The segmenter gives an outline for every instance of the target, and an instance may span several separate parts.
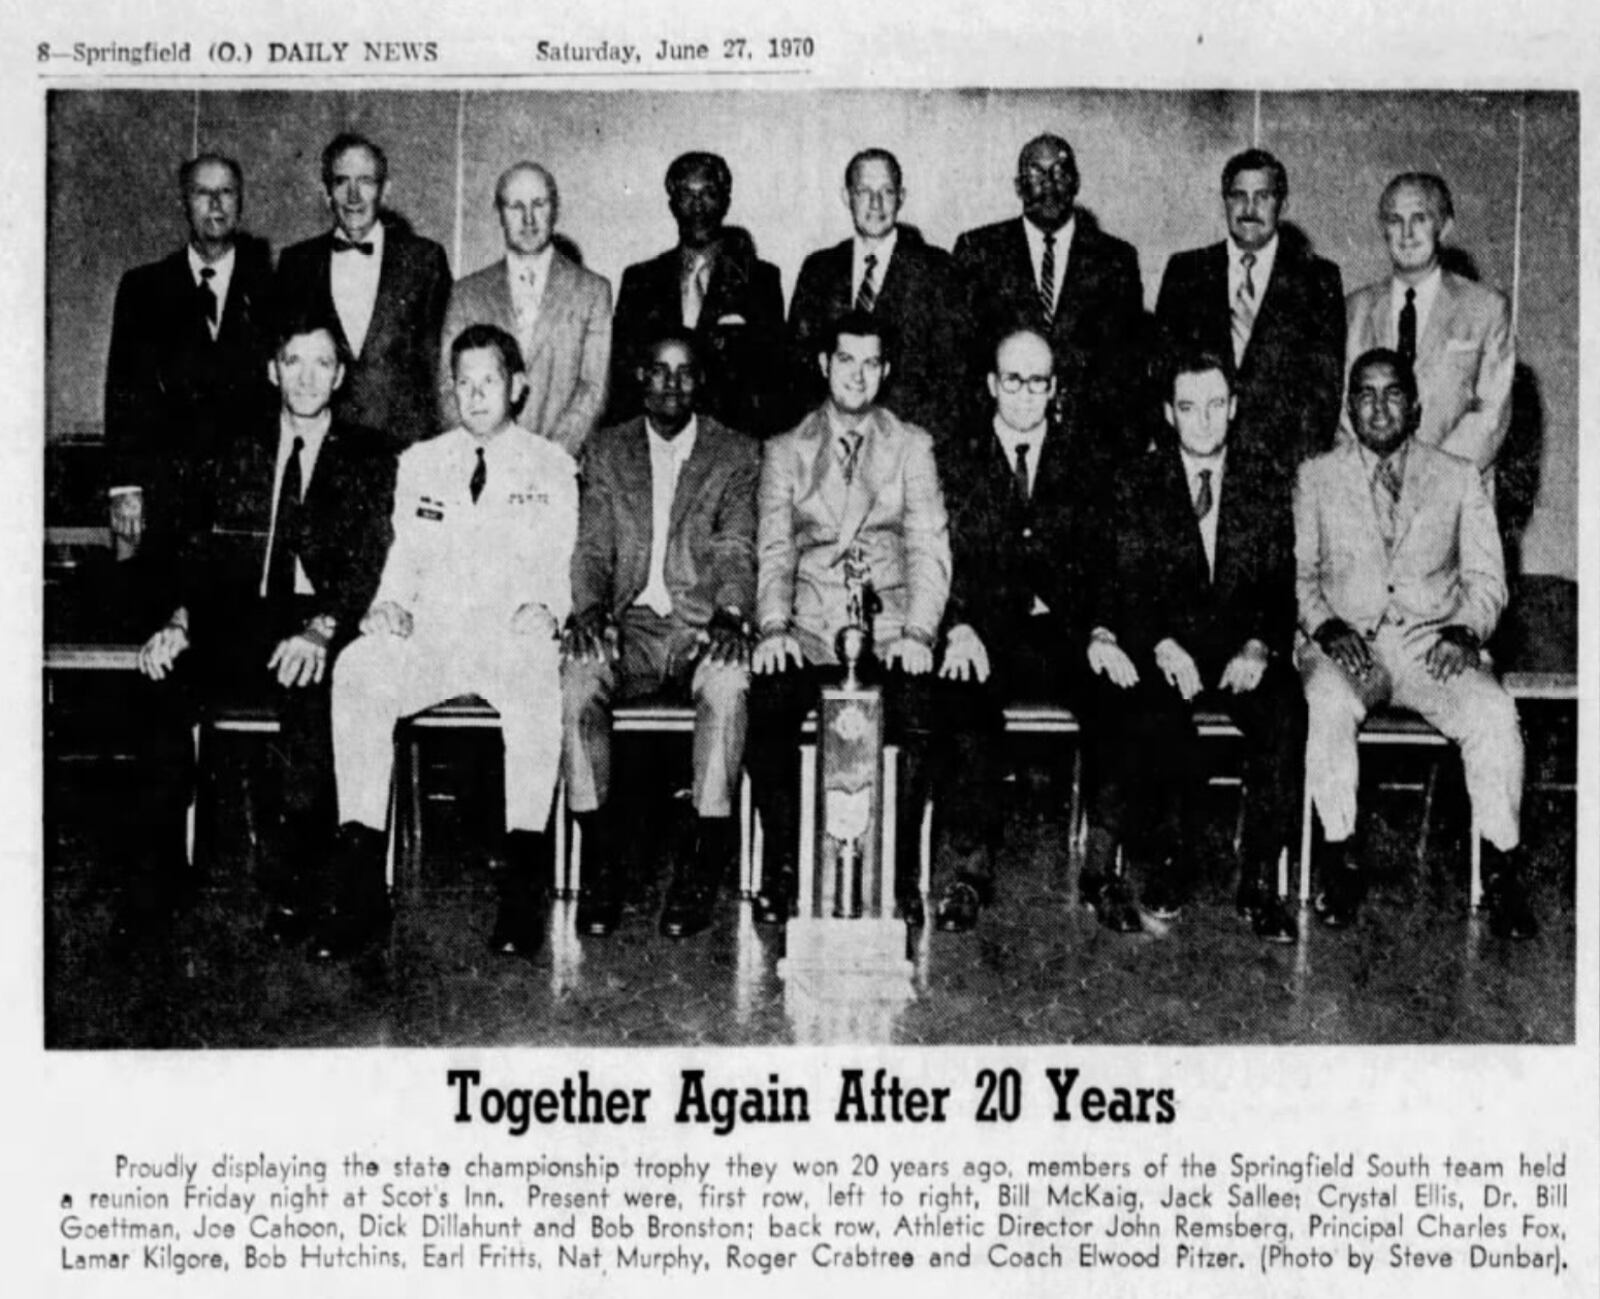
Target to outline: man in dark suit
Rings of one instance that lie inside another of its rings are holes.
[[[1090,705],[1099,734],[1100,782],[1091,817],[1143,867],[1142,902],[1145,912],[1158,921],[1173,920],[1181,910],[1192,873],[1185,858],[1197,849],[1196,804],[1205,784],[1193,714],[1199,706],[1223,709],[1244,732],[1245,760],[1239,911],[1267,941],[1294,943],[1297,925],[1276,888],[1277,860],[1289,839],[1298,805],[1305,743],[1305,713],[1291,658],[1295,622],[1293,529],[1288,483],[1247,446],[1232,446],[1228,428],[1237,411],[1224,356],[1199,351],[1176,356],[1163,416],[1172,429],[1118,479],[1114,527],[1103,529],[1090,600],[1088,662],[1101,680]],[[1102,923],[1118,931],[1139,928],[1124,880],[1109,873],[1109,855],[1090,853],[1083,894],[1095,900]]]
[[[952,254],[957,273],[964,279],[974,331],[970,358],[971,392],[977,394],[1000,338],[1017,328],[1034,328],[1050,340],[1056,359],[1055,411],[1058,424],[1075,433],[1081,429],[1109,445],[1131,443],[1126,412],[1144,374],[1144,311],[1137,255],[1132,246],[1099,230],[1090,215],[1074,207],[1080,179],[1072,149],[1064,139],[1046,133],[1029,142],[1019,154],[1015,190],[1023,205],[1023,216],[966,232],[957,240]]]
[[[1090,439],[1075,441],[1048,419],[1056,388],[1049,340],[1032,329],[1009,334],[996,349],[988,379],[994,414],[941,448],[941,475],[960,488],[948,494],[953,572],[938,700],[952,739],[951,779],[941,779],[940,801],[959,868],[937,906],[936,927],[954,933],[970,929],[992,896],[992,863],[1003,841],[1004,708],[1012,702],[1078,703],[1088,673],[1081,656],[1082,557],[1103,472]]]
[[[1288,177],[1282,163],[1266,150],[1249,149],[1229,159],[1222,172],[1222,195],[1229,235],[1222,243],[1173,255],[1164,273],[1156,310],[1157,327],[1168,349],[1202,348],[1232,358],[1239,411],[1230,439],[1236,447],[1264,450],[1290,483],[1299,461],[1330,447],[1338,424],[1345,332],[1342,280],[1336,264],[1313,255],[1300,234],[1279,227],[1288,204]]]
[[[798,389],[810,409],[826,398],[825,384],[814,362],[821,340],[832,322],[854,306],[883,318],[897,334],[897,362],[880,398],[881,404],[909,422],[929,430],[941,444],[959,423],[963,374],[964,306],[950,259],[944,251],[926,244],[917,229],[897,223],[905,198],[900,163],[890,151],[875,148],[856,153],[845,170],[844,198],[855,229],[854,238],[808,255],[801,269],[790,309],[789,326],[797,354]]]
[[[141,767],[152,788],[140,803],[144,820],[143,865],[134,882],[135,911],[153,912],[169,896],[181,862],[184,813],[193,783],[190,724],[205,709],[225,701],[271,701],[282,729],[272,751],[282,782],[281,829],[269,837],[269,857],[261,884],[270,904],[269,927],[283,938],[302,933],[314,890],[301,869],[321,860],[335,823],[329,691],[333,659],[352,637],[377,584],[385,552],[394,466],[380,434],[335,419],[329,407],[345,371],[331,321],[308,318],[285,322],[268,371],[281,399],[278,414],[250,422],[206,464],[202,476],[204,517],[185,547],[179,574],[180,603],[140,650],[139,667],[147,680],[136,694],[149,750]]]
[[[679,863],[659,922],[668,937],[688,937],[708,926],[720,879],[732,856],[736,837],[732,814],[744,752],[750,625],[755,593],[755,503],[760,453],[755,441],[695,411],[699,373],[692,340],[680,331],[656,341],[643,368],[645,415],[597,434],[585,447],[578,535],[572,568],[573,608],[563,672],[564,748],[569,804],[585,829],[586,885],[577,920],[579,933],[604,936],[618,924],[621,897],[614,857],[615,836],[605,811],[610,782],[611,706],[617,702],[665,691],[692,696],[696,710],[693,787],[698,836],[692,863]]]
[[[191,524],[200,466],[240,427],[271,412],[276,405],[265,371],[271,348],[271,261],[266,244],[239,231],[244,189],[239,164],[231,158],[205,152],[179,167],[179,190],[189,232],[185,246],[162,260],[127,272],[116,295],[105,384],[105,427],[112,526],[126,553],[144,546],[151,567],[166,568]]]
[[[340,347],[351,360],[334,412],[342,420],[383,431],[397,451],[438,431],[436,383],[441,329],[452,285],[444,249],[382,213],[388,175],[387,157],[376,144],[362,136],[344,132],[322,151],[322,178],[334,224],[332,230],[283,250],[275,284],[281,310],[291,316],[317,313],[338,323]]]
[[[730,427],[762,437],[788,426],[793,417],[783,319],[783,296],[778,268],[758,258],[749,234],[724,224],[731,203],[732,175],[720,155],[697,152],[680,155],[668,169],[665,186],[680,238],[677,246],[649,261],[629,266],[623,274],[613,322],[612,382],[607,421],[615,424],[634,417],[642,411],[643,392],[637,375],[649,344],[666,332],[684,329],[693,335],[705,380],[698,407]]]

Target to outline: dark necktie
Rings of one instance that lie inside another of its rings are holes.
[[[869,313],[873,311],[877,298],[877,292],[873,281],[874,273],[878,260],[876,254],[868,253],[864,260],[864,273],[855,303],[855,309],[860,312]]]
[[[1249,341],[1257,312],[1256,289],[1252,273],[1256,258],[1254,253],[1246,251],[1241,256],[1243,276],[1234,301],[1231,315],[1232,337],[1235,366],[1241,365]]]
[[[199,298],[208,324],[215,326],[218,320],[218,299],[211,283],[216,273],[212,267],[203,267],[200,271],[201,280],[198,289]]]
[[[1025,505],[1030,500],[1030,481],[1028,461],[1029,446],[1026,442],[1017,444],[1014,472],[1015,491],[1019,502]]]
[[[285,603],[295,594],[295,569],[300,531],[300,518],[303,490],[302,452],[304,448],[304,438],[296,436],[280,486],[273,527],[272,554],[269,563],[267,585],[268,600]]]
[[[373,255],[375,248],[373,241],[356,241],[340,238],[335,238],[333,244],[334,253],[342,253],[354,251],[358,252],[365,256]]]
[[[846,484],[853,483],[863,435],[857,432],[843,434],[838,443],[838,457]]]
[[[484,449],[480,446],[475,453],[477,457],[475,466],[469,482],[469,491],[474,505],[478,502],[486,483],[487,474]]]
[[[1409,363],[1415,363],[1417,340],[1417,316],[1415,304],[1416,290],[1408,287],[1405,294],[1405,302],[1399,314],[1397,335],[1398,341],[1397,351]]]
[[[1202,469],[1199,474],[1199,485],[1193,501],[1196,518],[1203,521],[1209,514],[1214,506],[1214,497],[1212,485],[1213,471],[1209,469]]]
[[[1039,299],[1046,321],[1053,320],[1055,312],[1055,256],[1054,252],[1055,234],[1047,231],[1044,235],[1044,249],[1041,261],[1039,287]]]

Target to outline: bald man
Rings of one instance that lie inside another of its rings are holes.
[[[439,368],[439,404],[444,428],[459,424],[448,344],[471,324],[493,324],[517,340],[527,373],[528,396],[516,422],[576,456],[605,408],[611,349],[611,286],[607,279],[581,267],[556,249],[553,240],[559,209],[559,189],[550,171],[535,162],[519,161],[500,175],[495,188],[494,203],[507,251],[502,259],[454,284],[442,336],[445,342]]]

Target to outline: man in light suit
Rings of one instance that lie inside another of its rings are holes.
[[[529,395],[517,419],[523,427],[556,443],[575,457],[604,410],[611,349],[611,292],[608,280],[577,265],[551,245],[560,206],[555,178],[542,166],[524,160],[505,171],[496,183],[495,203],[506,245],[506,258],[458,281],[452,290],[442,337],[451,341],[471,323],[496,324],[518,340],[526,368]],[[459,423],[447,349],[439,362],[439,403],[444,428]]]
[[[1094,442],[1129,454],[1143,447],[1143,438],[1129,433],[1127,413],[1144,378],[1145,313],[1137,254],[1131,244],[1102,232],[1090,215],[1074,206],[1081,184],[1073,150],[1065,140],[1047,133],[1028,142],[1019,155],[1014,189],[1023,206],[1022,216],[966,232],[957,239],[952,254],[955,270],[964,283],[973,331],[967,364],[972,414],[977,411],[996,346],[1005,335],[1019,328],[1034,328],[1050,341],[1056,360],[1057,389],[1053,407],[1057,424],[1076,438],[1082,431]]]
[[[364,136],[344,132],[331,141],[322,153],[322,178],[334,224],[331,230],[282,251],[275,284],[279,308],[290,314],[317,313],[339,322],[341,350],[352,359],[334,409],[339,418],[385,432],[397,451],[438,431],[436,383],[440,333],[452,282],[444,251],[437,243],[418,236],[382,211],[388,185],[388,163],[382,149]]]
[[[879,605],[871,627],[876,669],[884,686],[887,733],[901,744],[902,768],[895,889],[903,920],[919,927],[925,917],[918,887],[918,827],[929,780],[934,645],[950,589],[951,557],[948,524],[930,435],[875,404],[891,363],[883,324],[870,314],[851,311],[823,338],[818,363],[828,378],[829,398],[815,413],[764,446],[758,500],[757,621],[761,638],[753,655],[748,763],[769,851],[754,917],[761,923],[786,923],[795,894],[798,821],[798,731],[822,684],[840,679],[834,638],[850,622],[845,562],[864,564]]]
[[[1357,731],[1370,709],[1388,700],[1416,711],[1461,747],[1474,823],[1485,840],[1484,875],[1491,930],[1502,937],[1532,938],[1538,930],[1520,878],[1519,818],[1523,773],[1523,748],[1515,704],[1482,663],[1481,647],[1493,632],[1507,598],[1502,552],[1494,514],[1475,465],[1414,438],[1422,414],[1412,367],[1397,352],[1374,348],[1354,360],[1347,406],[1356,437],[1301,467],[1295,502],[1297,592],[1300,627],[1310,639],[1301,666],[1309,713],[1307,782],[1330,847],[1316,908],[1324,924],[1337,929],[1353,922],[1363,894],[1362,874],[1351,850],[1358,783]]]
[[[696,710],[693,757],[697,841],[693,862],[678,866],[659,922],[663,935],[685,938],[706,928],[736,837],[731,816],[745,742],[750,623],[755,598],[755,501],[760,451],[755,441],[695,411],[699,374],[692,338],[680,331],[657,340],[643,368],[645,415],[596,434],[584,451],[579,538],[572,563],[573,608],[563,668],[564,751],[569,804],[584,828],[586,883],[577,918],[578,932],[601,937],[617,927],[621,902],[611,819],[604,814],[610,785],[611,708],[614,703],[664,691],[693,697]]]
[[[1415,440],[1472,461],[1487,475],[1509,430],[1515,358],[1508,303],[1503,294],[1443,269],[1440,252],[1453,227],[1453,204],[1447,184],[1437,175],[1416,172],[1397,175],[1384,189],[1377,211],[1394,270],[1390,277],[1353,292],[1347,300],[1346,363],[1374,347],[1392,348],[1413,362],[1422,410]]]
[[[794,416],[790,394],[781,279],[777,266],[759,259],[749,233],[724,224],[732,202],[732,176],[725,160],[716,154],[692,151],[673,160],[664,179],[670,210],[679,232],[678,246],[624,271],[616,303],[611,391],[606,420],[615,424],[641,412],[643,393],[635,375],[651,342],[667,330],[685,329],[694,335],[705,381],[699,408],[730,427],[761,437],[788,427]]]
[[[801,389],[812,408],[827,396],[814,360],[822,338],[834,320],[855,305],[885,320],[897,335],[897,364],[879,399],[882,405],[907,421],[929,430],[942,443],[960,423],[965,309],[948,253],[925,243],[917,229],[897,222],[906,196],[899,161],[888,150],[873,148],[856,153],[846,168],[843,196],[855,230],[854,238],[808,255],[800,271],[789,316]]]
[[[1279,228],[1290,201],[1286,169],[1272,153],[1252,148],[1230,158],[1222,171],[1222,196],[1228,232],[1223,242],[1173,255],[1166,268],[1158,297],[1155,319],[1165,348],[1176,351],[1199,348],[1233,359],[1238,416],[1230,437],[1236,447],[1267,452],[1289,483],[1300,460],[1331,447],[1337,429],[1344,332],[1343,291],[1339,269],[1312,253],[1299,233]]]

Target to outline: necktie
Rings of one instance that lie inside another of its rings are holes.
[[[480,446],[476,451],[476,463],[469,482],[469,491],[474,505],[478,502],[486,483],[487,474],[484,448]]]
[[[1232,315],[1232,335],[1235,365],[1240,365],[1251,335],[1257,310],[1256,293],[1252,272],[1256,259],[1255,253],[1246,251],[1241,255],[1241,262],[1244,274],[1234,301]]]
[[[837,452],[846,484],[853,483],[863,435],[857,432],[843,434],[837,444]]]
[[[1380,463],[1376,476],[1380,490],[1380,518],[1385,543],[1392,545],[1395,538],[1397,513],[1402,489],[1401,469],[1392,457]]]
[[[218,300],[211,283],[216,273],[212,267],[203,267],[200,271],[201,281],[198,287],[198,293],[208,324],[214,327],[218,320]]]
[[[864,273],[854,306],[857,311],[869,313],[873,311],[877,298],[877,292],[874,283],[874,273],[878,260],[876,254],[868,253],[864,260]]]
[[[1203,521],[1209,514],[1214,506],[1214,495],[1212,485],[1213,471],[1209,469],[1202,469],[1199,474],[1199,485],[1196,491],[1193,502],[1196,518]]]
[[[703,254],[696,258],[693,268],[685,280],[682,291],[683,325],[691,330],[697,328],[708,287],[711,268],[709,258]]]
[[[1028,462],[1029,444],[1020,442],[1016,449],[1014,472],[1014,481],[1016,494],[1020,502],[1026,504],[1030,498],[1030,478]]]
[[[1398,318],[1398,352],[1409,363],[1414,363],[1416,355],[1417,314],[1415,304],[1416,290],[1408,287],[1405,294],[1405,301]]]
[[[373,241],[355,241],[336,237],[333,243],[334,253],[342,253],[354,251],[358,252],[365,256],[373,255],[375,248]]]
[[[1055,259],[1054,250],[1055,234],[1047,231],[1044,235],[1044,249],[1041,261],[1039,287],[1040,302],[1046,321],[1053,320],[1055,312]]]
[[[267,599],[282,603],[293,597],[295,589],[295,569],[298,547],[303,486],[302,455],[305,439],[296,435],[281,483],[273,525],[272,553],[269,561],[267,583]]]

